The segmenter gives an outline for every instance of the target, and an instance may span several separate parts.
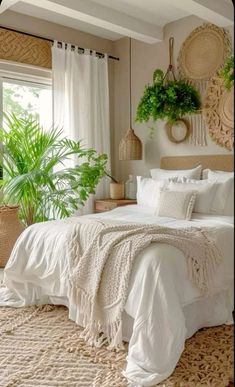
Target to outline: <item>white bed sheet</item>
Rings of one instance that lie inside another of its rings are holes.
[[[149,224],[159,224],[170,227],[197,227],[210,226],[217,244],[220,248],[224,258],[223,262],[218,268],[213,280],[213,296],[207,297],[202,297],[197,288],[188,280],[186,260],[180,251],[174,247],[160,243],[154,243],[146,249],[136,258],[131,277],[127,302],[125,308],[123,326],[124,338],[129,339],[129,349],[126,369],[124,373],[127,378],[133,382],[133,386],[153,386],[168,377],[173,371],[184,348],[185,339],[193,334],[198,328],[226,323],[231,318],[232,304],[229,299],[233,280],[233,217],[193,214],[192,221],[177,220],[169,218],[161,218],[154,216],[153,211],[149,208],[133,205],[118,208],[109,212],[89,216],[100,218],[113,219],[125,222],[137,222]],[[0,305],[22,306],[37,303],[44,303],[48,302],[66,305],[69,309],[69,317],[81,325],[82,317],[75,305],[70,302],[67,296],[67,280],[68,266],[65,241],[72,222],[76,222],[76,217],[61,221],[48,222],[34,225],[29,228],[21,235],[16,244],[4,272],[4,282],[7,287],[0,289]]]

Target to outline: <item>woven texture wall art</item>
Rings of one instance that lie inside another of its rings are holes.
[[[224,87],[223,80],[218,77],[212,77],[208,83],[204,101],[203,112],[203,116],[210,135],[213,141],[214,141],[219,145],[228,149],[229,150],[233,150],[234,130],[234,113],[233,109],[234,105],[233,98],[234,93],[233,88],[229,91]]]
[[[195,85],[201,94],[202,104],[204,104],[204,98],[207,87],[207,84],[211,77],[215,76],[220,67],[222,66],[226,57],[231,52],[231,39],[229,33],[224,29],[210,23],[206,23],[191,32],[182,45],[178,57],[178,69],[180,77],[188,79],[191,83]],[[203,119],[200,111],[198,114],[191,115],[189,118],[192,131],[191,133],[190,142],[195,145],[207,146],[206,133],[206,125]]]
[[[50,42],[42,39],[33,37],[12,31],[0,28],[0,59],[8,60],[47,68],[51,68],[51,51]]]

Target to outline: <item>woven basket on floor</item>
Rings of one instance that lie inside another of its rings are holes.
[[[18,217],[18,212],[19,206],[7,206],[3,205],[5,206],[0,206],[0,267],[5,267],[5,266],[10,255],[15,242],[18,237],[24,228]]]

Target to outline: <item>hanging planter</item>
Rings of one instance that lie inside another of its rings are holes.
[[[155,121],[159,119],[165,119],[171,123],[174,123],[187,114],[194,113],[200,109],[201,103],[199,94],[195,87],[184,80],[177,80],[175,76],[172,63],[173,43],[173,38],[169,39],[170,62],[166,74],[160,69],[155,70],[153,76],[153,83],[145,86],[144,93],[137,107],[136,120],[138,122],[146,122],[152,119]],[[171,74],[173,79],[169,79]]]

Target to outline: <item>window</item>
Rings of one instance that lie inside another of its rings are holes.
[[[17,116],[25,117],[30,116],[38,121],[44,130],[49,130],[52,126],[53,122],[52,117],[52,100],[51,71],[47,69],[37,68],[35,66],[27,65],[9,61],[0,60],[0,128],[2,121],[3,113],[9,114],[13,113]],[[0,178],[1,180],[2,172],[0,167]]]
[[[50,86],[37,83],[33,83],[29,81],[26,82],[13,79],[2,78],[2,108],[3,112],[9,114],[13,113],[17,116],[25,117],[30,116],[37,120],[40,124],[45,130],[51,128],[52,124],[52,92]]]
[[[5,61],[0,59],[0,114],[5,113],[18,115],[25,117],[29,115],[38,120],[40,124],[45,130],[51,128],[52,124],[52,75],[50,69],[43,68],[10,61]]]

